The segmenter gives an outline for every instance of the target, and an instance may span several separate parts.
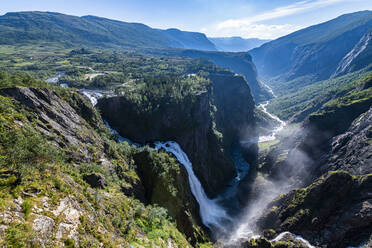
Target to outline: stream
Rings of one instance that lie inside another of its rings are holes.
[[[258,141],[259,143],[264,142],[272,141],[276,139],[277,134],[282,130],[283,130],[286,125],[287,124],[283,121],[277,116],[268,112],[266,107],[269,103],[269,101],[267,101],[264,103],[259,105],[259,107],[261,107],[264,113],[271,117],[273,119],[280,123],[279,124],[278,126],[274,128],[270,134],[265,136],[259,136]]]
[[[110,91],[94,90],[82,88],[78,89],[78,90],[88,98],[94,107],[97,103],[99,98],[103,97],[104,96],[113,96],[115,95],[111,92]],[[60,84],[59,79],[65,75],[65,72],[57,72],[59,73],[55,76],[47,79],[44,81],[50,83],[54,84],[58,84],[63,87],[65,88],[69,88],[69,85],[66,83],[61,83]]]
[[[233,217],[228,214],[226,208],[220,203],[229,201],[234,202],[234,198],[240,181],[248,174],[250,165],[244,159],[241,153],[239,145],[233,146],[231,154],[233,160],[237,171],[237,177],[233,179],[224,192],[218,197],[214,199],[208,198],[199,180],[193,171],[192,164],[187,156],[178,143],[171,141],[161,142],[155,142],[156,150],[163,149],[167,152],[172,153],[184,167],[188,174],[188,178],[191,191],[199,205],[200,214],[203,224],[215,233],[222,233],[225,237],[222,241],[223,245],[235,247],[240,241],[260,237],[252,232],[249,223],[245,223],[242,218]],[[247,141],[240,141],[241,144],[247,143],[264,142],[275,140],[277,133],[285,127],[286,123],[267,111],[266,107],[269,103],[268,101],[259,105],[267,115],[281,123],[275,128],[270,135],[257,137]],[[87,97],[91,102],[94,107],[97,103],[98,99],[106,95],[111,95],[107,92],[83,89],[78,90]],[[301,237],[284,231],[271,241],[277,241],[282,240],[284,236],[289,235],[305,244],[309,248],[315,248],[310,243]],[[121,136],[117,131],[110,127],[109,123],[104,121],[105,124],[117,138],[118,142],[127,142],[140,148],[141,146]],[[57,76],[46,80],[46,82],[53,83],[59,83],[59,78],[65,74],[60,72]],[[233,229],[232,223],[238,223]],[[265,203],[260,208],[262,209],[265,207]]]

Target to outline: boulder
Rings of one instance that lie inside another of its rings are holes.
[[[91,187],[96,188],[103,188],[108,185],[107,184],[106,180],[102,174],[97,173],[93,173],[93,174],[84,175],[83,177],[84,181],[86,181]]]

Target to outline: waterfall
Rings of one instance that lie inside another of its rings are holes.
[[[63,72],[57,72],[59,73],[55,76],[51,78],[46,79],[45,81],[49,83],[53,83],[55,84],[59,83],[59,78],[64,76],[66,74]]]
[[[91,102],[94,107],[96,105],[98,101],[97,99],[102,97],[103,95],[102,93],[92,90],[81,89],[80,91],[86,96],[88,97],[88,98]]]
[[[166,142],[156,142],[155,145],[156,149],[163,148],[167,152],[172,153],[177,159],[185,168],[187,170],[190,187],[193,194],[199,204],[200,210],[200,214],[203,224],[211,229],[225,230],[223,223],[230,220],[226,212],[222,207],[217,204],[216,200],[209,199],[206,194],[200,182],[196,176],[192,168],[192,165],[187,156],[178,144],[178,143],[171,141]]]
[[[98,100],[96,100],[104,96],[104,93],[96,90],[80,89],[79,91],[83,94],[89,99],[93,106],[97,105]],[[59,72],[56,76],[45,80],[45,81],[49,83],[56,84],[60,83],[59,79],[65,75],[65,72]],[[67,83],[63,83],[59,85],[65,88],[69,88],[69,86]],[[106,95],[109,95],[107,92]]]

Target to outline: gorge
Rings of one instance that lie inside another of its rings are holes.
[[[370,247],[372,243],[372,108],[371,11],[363,11],[342,16],[265,43],[247,52],[224,52],[203,34],[172,29],[162,30],[135,23],[129,23],[91,16],[78,17],[51,12],[28,12],[10,13],[0,17],[0,220],[0,247],[139,247],[256,248],[333,248]]]

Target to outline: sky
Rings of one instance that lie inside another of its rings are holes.
[[[1,0],[0,15],[10,12],[36,10],[58,12],[77,16],[92,15],[129,22],[140,22],[155,28],[176,28],[187,31],[203,32],[210,37],[222,37],[239,36],[246,38],[274,39],[300,29],[332,19],[343,14],[364,10],[372,10],[372,0],[57,0]]]

